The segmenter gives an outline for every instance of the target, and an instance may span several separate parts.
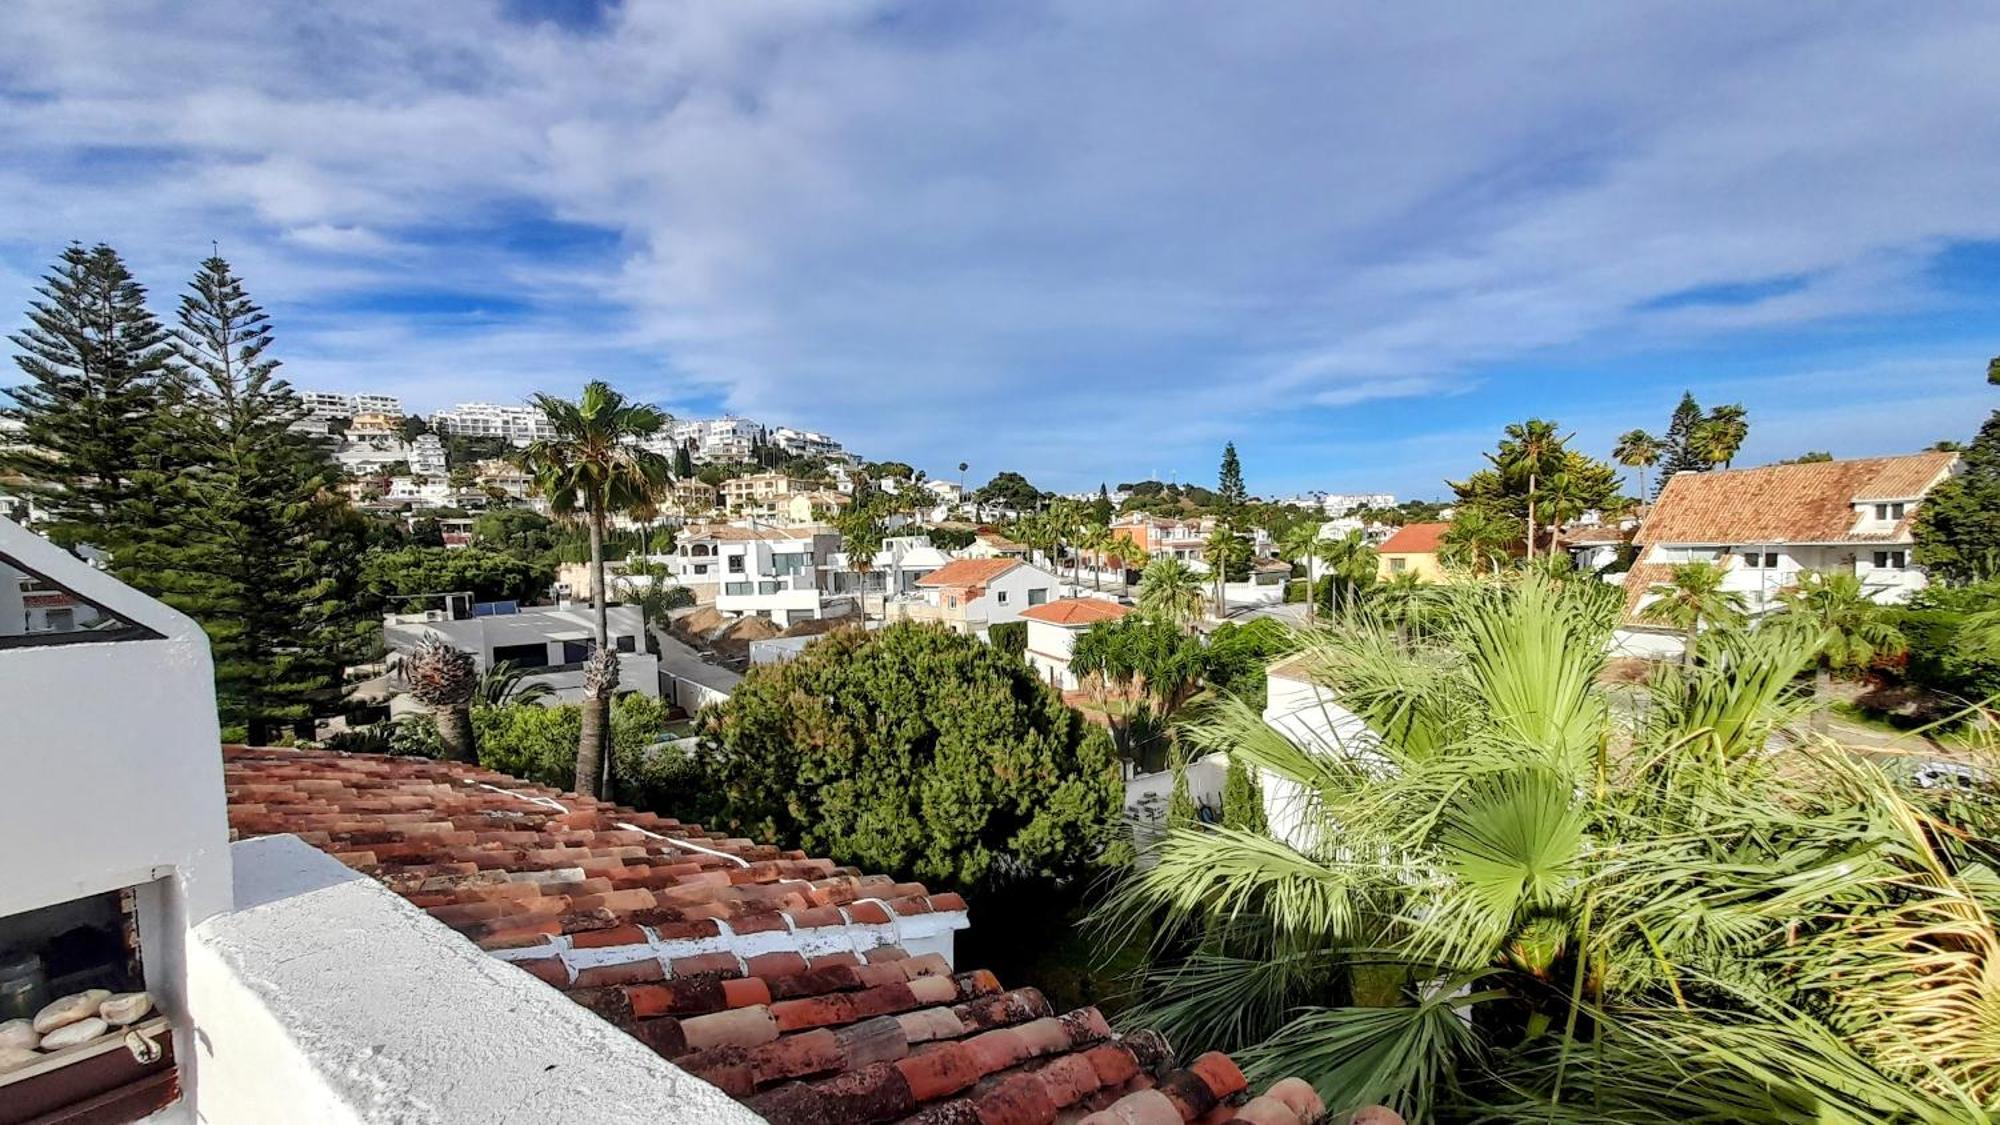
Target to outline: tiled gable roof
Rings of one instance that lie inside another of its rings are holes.
[[[963,924],[963,900],[784,851],[464,765],[420,759],[232,747],[223,752],[232,837],[290,832],[370,876],[493,953],[562,991],[686,1070],[739,1099],[775,1125],[901,1122],[905,1125],[1123,1125],[1178,1122],[1311,1125],[1325,1110],[1309,1084],[1288,1078],[1255,1097],[1228,1056],[1213,1051],[1177,1067],[1167,1042],[1152,1032],[1117,1034],[1094,1007],[1058,1014],[1035,988],[1007,989],[986,971],[956,972],[939,953],[909,954],[901,944]]]
[[[1768,466],[1748,469],[1676,474],[1670,479],[1634,540],[1640,544],[1677,543],[1714,545],[1901,541],[1907,539],[1911,513],[1892,531],[1856,534],[1854,503],[1882,499],[1914,500],[1950,472],[1956,453],[1925,453],[1906,456]]]
[[[963,587],[984,585],[1022,563],[1017,560],[1006,558],[968,558],[954,560],[919,579],[916,585],[930,587]]]
[[[1071,627],[1088,625],[1121,618],[1133,611],[1128,607],[1101,598],[1069,598],[1046,603],[1021,610],[1021,617],[1050,624]]]
[[[1378,554],[1419,554],[1436,553],[1450,524],[1442,522],[1405,524],[1393,534],[1378,548]]]

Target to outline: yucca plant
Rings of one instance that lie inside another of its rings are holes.
[[[430,712],[436,724],[446,761],[477,762],[475,739],[470,717],[470,706],[481,681],[473,654],[454,647],[434,633],[425,635],[415,649],[401,658],[398,669],[411,694]]]
[[[1793,686],[1815,657],[1815,638],[1789,628],[1712,631],[1701,664],[1660,670],[1647,695],[1615,704],[1597,681],[1613,616],[1587,587],[1531,574],[1443,595],[1453,612],[1413,641],[1364,618],[1306,637],[1307,665],[1330,699],[1323,736],[1280,733],[1242,704],[1215,706],[1183,731],[1189,742],[1253,763],[1302,816],[1284,837],[1225,829],[1168,831],[1152,865],[1128,876],[1099,918],[1119,938],[1143,931],[1206,934],[1194,955],[1159,958],[1135,1019],[1235,1051],[1261,1078],[1294,1073],[1313,1079],[1336,1112],[1386,1100],[1414,1121],[1987,1121],[2000,1112],[2000,948],[1989,801],[1932,799],[1837,745],[1797,735],[1805,696]]]

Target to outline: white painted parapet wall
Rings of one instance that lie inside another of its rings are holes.
[[[400,897],[292,836],[273,836],[234,845],[238,909],[197,927],[189,953],[190,988],[203,1074],[195,1110],[211,1125],[264,1125],[280,1121],[324,1123],[419,1122],[440,1125],[625,1125],[753,1125],[761,1119],[714,1087],[680,1070],[628,1035],[532,976],[491,957]]]

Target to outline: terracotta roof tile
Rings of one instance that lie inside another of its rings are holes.
[[[1856,533],[1855,502],[1917,499],[1950,471],[1958,455],[1951,453],[1921,453],[1907,456],[1769,466],[1749,469],[1677,474],[1670,479],[1634,540],[1639,544],[1678,543],[1711,545],[1862,542],[1907,539],[1910,514],[1892,532]]]
[[[1128,607],[1101,598],[1069,598],[1046,603],[1023,610],[1019,616],[1028,619],[1066,627],[1083,626],[1121,618],[1133,611]]]
[[[232,828],[239,835],[298,831],[475,940],[779,1125],[902,1122],[924,1125],[1052,1125],[1056,1122],[1247,1121],[1305,1125],[1320,1116],[1311,1089],[1293,1079],[1255,1098],[1232,1060],[1211,1052],[1176,1070],[1166,1041],[1150,1031],[1119,1035],[1093,1007],[1058,1015],[1035,988],[1007,989],[985,970],[959,972],[938,952],[913,956],[893,941],[906,921],[964,914],[962,898],[846,868],[464,766],[413,759],[230,748],[224,758]],[[751,933],[764,950],[744,957],[715,945]],[[803,932],[821,935],[787,950],[767,947]]]
[[[1439,550],[1443,536],[1450,527],[1450,523],[1433,522],[1407,524],[1397,530],[1377,549],[1379,554],[1424,554],[1435,553]]]
[[[964,587],[985,585],[1010,570],[1023,564],[1015,558],[968,558],[954,560],[917,580],[917,585],[923,587]]]

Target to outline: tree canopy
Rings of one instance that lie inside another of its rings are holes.
[[[506,553],[475,547],[456,549],[410,547],[368,555],[363,564],[362,586],[373,603],[385,611],[400,611],[422,607],[390,600],[394,598],[471,591],[477,601],[533,601],[546,595],[555,578],[554,568]]]
[[[1918,508],[1914,531],[1916,560],[1947,581],[1963,583],[2000,576],[2000,411],[1992,413],[1963,453],[1964,472],[1936,486]]]
[[[1005,471],[997,474],[975,494],[975,499],[984,503],[994,503],[1023,512],[1033,511],[1040,505],[1042,493],[1019,472]]]
[[[1108,736],[1068,706],[1021,661],[971,637],[916,623],[898,623],[873,632],[838,630],[787,663],[755,669],[710,717],[702,739],[707,785],[719,804],[712,823],[868,868],[974,887],[1019,874],[1062,878],[1082,874],[1100,860],[1120,832],[1122,789]]]

